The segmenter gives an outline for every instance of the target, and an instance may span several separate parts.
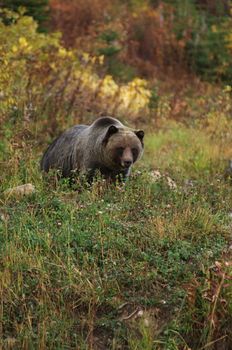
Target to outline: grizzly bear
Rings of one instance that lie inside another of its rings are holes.
[[[52,143],[45,152],[41,161],[41,170],[48,172],[50,168],[60,170],[61,176],[71,178],[74,173],[85,174],[91,183],[97,171],[105,178],[115,181],[117,179],[125,180],[129,176],[132,165],[142,156],[144,146],[143,141],[144,135],[144,131],[140,130],[135,131],[123,125],[119,120],[109,117],[102,117],[94,121],[90,126],[84,125],[77,125],[69,129],[63,133],[56,139]]]

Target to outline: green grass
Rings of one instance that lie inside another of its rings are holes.
[[[200,129],[192,127],[184,127],[183,125],[175,123],[171,123],[165,131],[161,130],[156,136],[152,135],[148,138],[147,147],[148,157],[147,162],[155,167],[178,173],[178,177],[185,178],[200,178],[214,175],[223,171],[223,167],[225,167],[224,148],[227,146],[224,144],[225,140],[216,140],[211,135]]]
[[[123,186],[107,186],[101,181],[94,183],[91,189],[83,188],[76,191],[65,184],[43,180],[37,166],[41,150],[26,143],[15,151],[9,140],[7,152],[9,158],[1,162],[1,190],[27,182],[33,183],[37,189],[33,195],[20,199],[1,196],[0,245],[0,338],[4,349],[122,349],[139,350],[210,349],[214,349],[214,344],[224,344],[226,350],[232,346],[231,319],[232,302],[231,269],[228,245],[231,238],[231,219],[229,215],[231,208],[232,186],[222,178],[223,158],[231,146],[211,138],[204,130],[176,124],[147,137],[144,157],[138,166],[140,173],[135,170],[131,179]],[[177,190],[170,189],[165,175],[156,182],[151,180],[150,170],[157,168],[172,177],[177,183]]]

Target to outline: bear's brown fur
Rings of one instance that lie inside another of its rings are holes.
[[[56,169],[61,171],[62,176],[67,177],[71,177],[74,172],[87,175],[88,180],[92,180],[96,172],[99,171],[106,178],[114,180],[118,177],[124,180],[130,173],[131,166],[142,156],[143,150],[143,142],[144,132],[141,130],[135,131],[123,125],[119,120],[109,117],[103,117],[98,119],[89,126],[85,125],[78,125],[69,129],[59,136],[48,148],[44,154],[41,163],[41,170],[48,172],[51,168]]]

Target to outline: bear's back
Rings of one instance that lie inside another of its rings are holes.
[[[101,117],[99,118],[90,125],[91,129],[105,129],[112,125],[113,125],[120,127],[124,127],[124,125],[118,120],[114,118],[110,117]]]
[[[75,125],[64,132],[53,141],[49,146],[45,152],[43,156],[40,165],[42,171],[48,172],[50,168],[55,167],[59,167],[62,163],[62,168],[68,153],[71,156],[75,147],[75,145],[84,130],[89,127],[85,125]]]

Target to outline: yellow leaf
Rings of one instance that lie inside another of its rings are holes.
[[[103,65],[104,61],[104,55],[102,55],[98,57],[99,63],[101,65]]]
[[[87,53],[85,51],[82,55],[83,61],[87,63],[89,61],[90,57],[91,56]]]
[[[61,57],[65,57],[67,54],[67,52],[65,48],[59,48],[58,55]]]
[[[20,46],[24,47],[28,45],[28,43],[25,37],[21,37],[20,36],[19,41]]]

